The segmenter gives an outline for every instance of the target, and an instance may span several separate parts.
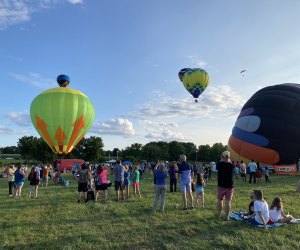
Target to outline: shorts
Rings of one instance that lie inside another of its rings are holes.
[[[43,176],[42,178],[43,182],[48,182],[48,176]]]
[[[115,190],[118,191],[118,190],[123,191],[123,182],[117,181],[115,181]]]
[[[100,185],[96,185],[96,189],[97,191],[100,190],[107,190],[108,186],[108,184],[107,183],[103,183]]]
[[[88,190],[88,183],[78,183],[78,192],[87,192]]]
[[[139,187],[139,182],[133,182],[133,187]]]
[[[204,189],[200,190],[196,190],[196,195],[197,197],[201,195],[201,197],[204,193]]]
[[[223,199],[225,195],[225,199],[231,201],[234,193],[234,189],[233,188],[229,188],[219,187],[218,188],[217,196],[218,200],[223,200]]]
[[[23,186],[24,182],[22,180],[21,182],[15,183],[16,187],[19,188],[17,187]]]
[[[186,183],[181,182],[180,185],[180,191],[183,192],[192,192],[191,183],[192,182]]]

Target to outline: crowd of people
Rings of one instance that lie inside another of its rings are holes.
[[[179,156],[179,161],[169,162],[163,161],[159,161],[152,163],[150,168],[153,174],[153,178],[155,187],[152,211],[155,214],[159,205],[159,211],[163,212],[165,208],[167,188],[167,181],[169,178],[169,192],[173,193],[180,189],[182,200],[182,210],[195,209],[196,206],[205,207],[204,190],[211,176],[211,168],[203,164],[200,169],[193,165],[187,162],[187,157],[183,154]],[[84,163],[78,168],[72,169],[72,174],[74,178],[78,183],[78,189],[77,202],[81,204],[82,196],[85,203],[90,200],[99,201],[100,193],[104,202],[108,201],[108,188],[115,186],[115,201],[128,200],[130,196],[130,186],[132,185],[133,197],[141,197],[140,181],[143,177],[146,167],[122,165],[120,160],[117,160],[115,164],[111,166],[104,164],[95,165]],[[226,220],[230,220],[231,203],[234,193],[234,179],[240,178],[246,182],[249,173],[249,183],[256,183],[264,174],[266,183],[270,183],[269,177],[270,173],[268,167],[262,168],[259,163],[252,160],[246,165],[243,161],[239,162],[232,162],[230,156],[230,151],[223,151],[221,162],[218,162],[216,168],[218,172],[217,205],[217,216]],[[38,197],[38,186],[41,184],[47,187],[49,178],[52,178],[54,184],[62,177],[60,172],[49,173],[53,169],[51,165],[33,166],[29,172],[26,166],[20,165],[16,168],[11,164],[6,170],[8,185],[9,196],[21,197],[25,180],[29,180],[29,197]],[[291,221],[295,218],[289,215],[285,215],[280,197],[276,197],[269,208],[263,197],[262,191],[254,189],[252,196],[252,200],[249,206],[249,213],[243,215],[253,224],[257,223],[265,226],[269,223],[273,223],[278,221],[285,222]],[[114,185],[108,178],[109,173],[114,177]],[[197,193],[194,199],[193,192]]]

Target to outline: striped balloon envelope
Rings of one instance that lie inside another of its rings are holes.
[[[95,113],[95,110],[91,102],[87,96],[78,90],[64,87],[57,88],[53,88],[45,91],[40,94],[32,101],[30,109],[30,114],[33,125],[44,141],[50,146],[54,153],[63,154],[70,153],[73,149],[86,134],[93,122]]]
[[[292,164],[298,161],[300,157],[300,149],[299,145],[300,137],[300,84],[285,83],[273,86],[266,87],[256,92],[246,103],[243,107],[232,130],[232,134],[229,139],[228,145],[232,158],[238,161],[242,160],[247,162],[252,160],[267,164]]]

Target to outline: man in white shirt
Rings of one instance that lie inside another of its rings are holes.
[[[252,182],[255,183],[256,183],[256,177],[257,165],[254,161],[253,159],[252,161],[248,163],[249,172],[250,174],[249,182],[251,185],[252,181],[252,176],[254,181]]]
[[[240,171],[241,177],[245,182],[246,180],[246,164],[242,161],[241,160],[240,167]]]

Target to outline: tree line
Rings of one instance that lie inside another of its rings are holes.
[[[216,143],[211,146],[207,144],[198,146],[190,142],[180,142],[176,141],[166,142],[160,141],[154,142],[150,142],[144,145],[139,143],[134,143],[124,149],[115,148],[112,150],[104,150],[104,144],[102,138],[93,136],[87,138],[83,138],[70,154],[64,155],[60,155],[54,154],[48,145],[40,138],[32,136],[24,136],[18,140],[17,146],[4,147],[0,148],[1,154],[20,154],[22,158],[25,162],[44,162],[42,163],[52,162],[56,159],[61,158],[70,159],[74,158],[83,159],[86,161],[93,163],[97,163],[107,161],[111,159],[129,160],[135,163],[138,163],[143,160],[149,161],[166,160],[171,161],[178,160],[179,154],[186,154],[188,161],[195,162],[195,161],[204,162],[218,161],[222,152],[226,149],[226,146],[221,143]]]

